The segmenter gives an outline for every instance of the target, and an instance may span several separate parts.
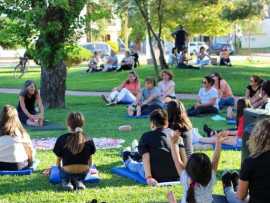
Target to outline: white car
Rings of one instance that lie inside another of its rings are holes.
[[[111,48],[107,43],[103,42],[90,42],[92,43],[87,43],[81,44],[81,46],[89,50],[93,53],[95,52],[99,52],[101,54],[105,56],[107,56],[111,55]]]
[[[195,53],[199,52],[200,48],[203,47],[204,47],[206,51],[207,49],[208,51],[209,47],[205,42],[199,41],[195,41],[193,42],[189,42],[188,45],[188,52],[191,53]]]

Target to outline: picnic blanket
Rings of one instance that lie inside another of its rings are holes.
[[[123,143],[126,142],[122,139],[108,138],[93,138],[93,140],[97,149],[109,149],[120,148]],[[38,150],[52,150],[54,146],[57,139],[56,137],[51,137],[49,138],[42,138],[32,139],[33,147]]]

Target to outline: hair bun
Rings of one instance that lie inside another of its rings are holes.
[[[83,129],[79,127],[76,127],[75,129],[75,133],[79,133],[83,132]]]

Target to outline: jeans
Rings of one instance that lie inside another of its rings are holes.
[[[187,114],[188,112],[188,116],[197,116],[201,114],[216,114],[218,113],[218,109],[217,108],[213,106],[199,107],[196,109],[195,108],[194,106],[192,107],[189,109],[188,108]]]
[[[233,187],[226,187],[224,190],[225,195],[228,202],[229,203],[245,203],[245,201],[241,200],[236,197],[236,193],[234,192]]]
[[[126,168],[127,168],[132,172],[139,174],[142,178],[145,178],[145,174],[143,162],[138,162],[131,159],[130,159],[126,161],[125,160],[125,164]]]
[[[76,180],[79,181],[84,181],[85,177],[87,176],[87,172],[78,174],[74,174],[66,172],[61,168],[60,171],[60,176],[61,180],[70,181]]]
[[[209,65],[210,64],[210,60],[208,59],[204,59],[202,60],[198,59],[197,58],[196,65],[204,66],[205,65]]]
[[[225,98],[220,98],[218,105],[219,105],[219,109],[223,109],[224,107],[233,106],[234,106],[235,100],[233,97],[227,97]]]
[[[120,91],[113,91],[110,95],[110,97],[109,97],[111,101],[115,100],[119,103],[130,104],[134,103],[136,100],[136,98],[128,89],[124,88],[119,92]]]

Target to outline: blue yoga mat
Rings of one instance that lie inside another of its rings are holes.
[[[144,184],[145,185],[147,184],[146,180],[139,175],[139,174],[132,172],[125,167],[113,167],[111,171],[115,174],[120,176],[123,177],[127,178],[140,184]],[[172,182],[165,182],[159,183],[159,186],[163,186],[179,184],[181,183],[178,181],[174,181]]]
[[[35,160],[33,163],[32,167],[31,167],[27,169],[14,171],[10,171],[4,170],[6,171],[0,171],[0,175],[15,175],[19,176],[24,175],[30,175],[36,170],[38,165],[40,162],[39,160]]]
[[[58,167],[57,166],[53,166],[52,165],[50,174],[49,179],[50,183],[55,184],[59,184],[61,181],[60,175],[60,171]],[[90,175],[88,174],[85,179],[84,182],[87,183],[99,183],[101,179],[99,176],[94,174],[95,175]],[[93,169],[95,169],[94,167]]]
[[[128,118],[135,119],[142,119],[149,118],[149,115],[133,116],[131,116],[127,115]]]
[[[236,125],[236,120],[232,119],[228,120],[227,119],[227,124],[230,125]]]

